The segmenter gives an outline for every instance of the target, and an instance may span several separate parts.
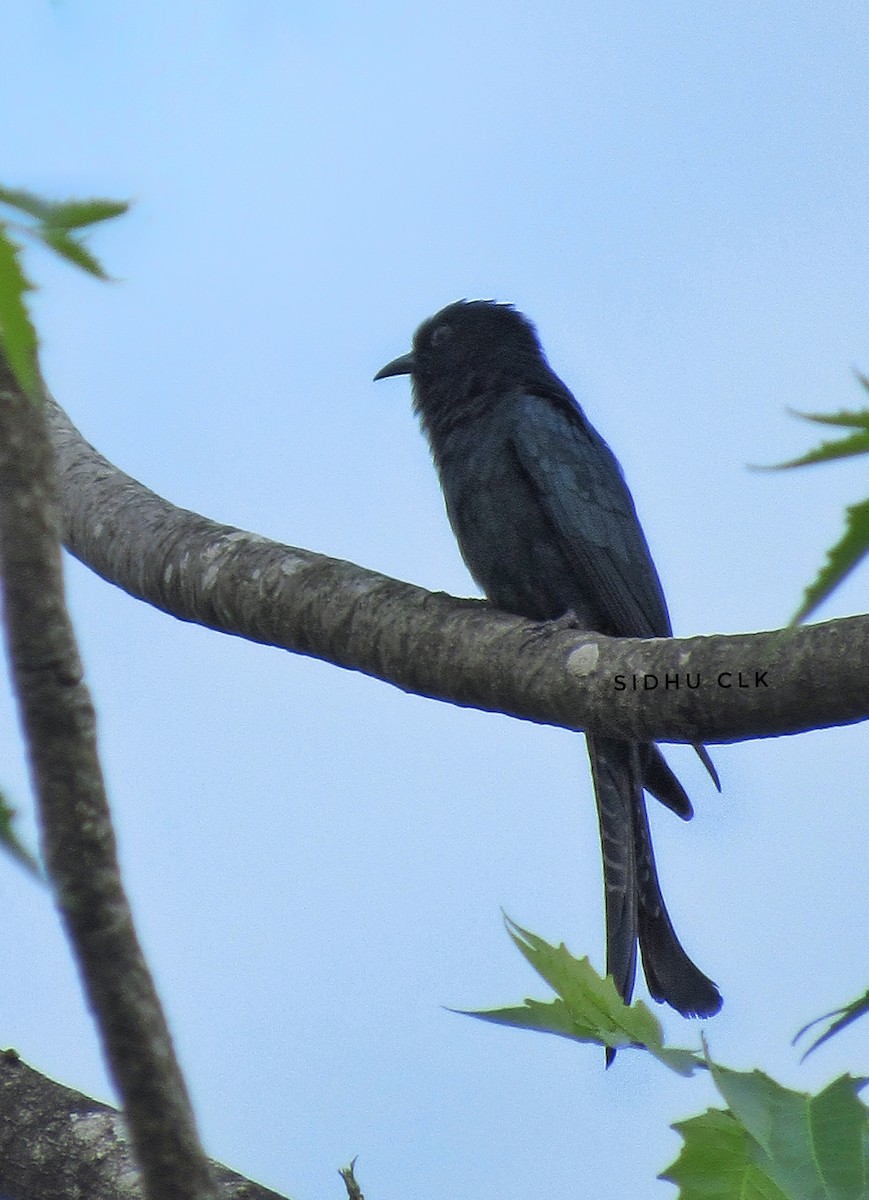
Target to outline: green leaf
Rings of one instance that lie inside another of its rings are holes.
[[[768,469],[779,470],[792,468],[837,460],[869,453],[869,431],[862,430],[848,437],[834,441],[826,441],[800,457],[778,464]]]
[[[864,1141],[869,1130],[869,1113],[856,1094],[866,1081],[843,1075],[815,1096],[786,1089],[760,1071],[735,1072],[710,1062],[711,1073],[733,1116],[767,1159],[755,1154],[751,1159],[789,1200],[866,1200],[867,1165]]]
[[[51,202],[47,204],[45,213],[42,218],[45,223],[55,228],[68,230],[86,227],[125,214],[130,208],[129,202],[116,201],[100,198],[82,201]]]
[[[40,220],[44,218],[51,208],[51,203],[28,191],[21,189],[11,189],[0,186],[0,202],[16,209]]]
[[[50,201],[24,190],[0,187],[0,202],[14,208],[34,218],[34,224],[21,227],[28,233],[41,241],[69,262],[103,280],[110,278],[96,257],[72,231],[82,229],[126,213],[129,203],[100,198],[88,200]]]
[[[35,856],[24,845],[18,837],[13,827],[14,820],[16,815],[15,811],[8,803],[4,795],[0,791],[0,843],[12,857],[33,874],[41,876],[41,869]]]
[[[869,453],[869,430],[861,430],[848,437],[834,441],[826,441],[798,458],[778,464],[770,469],[786,469],[843,459]]]
[[[20,264],[20,247],[8,237],[6,226],[0,222],[0,348],[22,389],[33,399],[38,395],[37,336],[25,303],[25,294],[33,289]]]
[[[834,1018],[828,1028],[809,1047],[802,1056],[803,1061],[811,1053],[833,1036],[864,1015],[869,1011],[869,990],[862,996],[841,1007],[810,1022],[798,1031],[793,1040],[793,1044],[800,1040],[808,1030],[821,1023]]]
[[[79,241],[70,235],[66,230],[47,225],[40,226],[34,231],[46,245],[68,261],[97,277],[106,280],[108,276],[102,266],[93,254]]]
[[[794,410],[789,410],[793,415],[814,423],[849,428],[855,430],[849,437],[834,441],[825,442],[800,457],[777,464],[754,468],[760,470],[781,470],[824,462],[832,461],[862,454],[869,453],[869,410],[843,410],[837,413],[805,413]],[[869,390],[869,380],[858,374],[858,381]]]
[[[791,621],[792,625],[800,623],[818,607],[857,565],[869,549],[869,500],[847,507],[845,533],[839,541],[827,554],[827,560],[815,579],[804,592],[803,602]],[[869,409],[856,410],[842,410],[836,413],[806,413],[791,411],[802,419],[819,424],[853,430],[850,435],[835,441],[826,441],[800,457],[772,466],[754,468],[762,470],[779,470],[839,460],[869,453]],[[869,378],[857,372],[857,381],[865,391],[869,392]]]
[[[805,590],[803,602],[790,624],[797,624],[814,611],[858,564],[869,550],[869,500],[846,507],[846,530],[839,542],[827,552],[827,561],[809,587]]]
[[[103,199],[55,202],[45,200],[24,189],[12,189],[0,186],[0,203],[34,218],[34,225],[14,225],[40,240],[63,258],[98,278],[107,279],[107,274],[97,258],[72,232],[127,212],[127,203]],[[21,247],[9,235],[9,223],[0,221],[0,350],[21,387],[33,400],[39,397],[38,338],[27,308],[26,294],[33,289],[20,264]]]
[[[50,201],[23,189],[13,189],[0,186],[0,202],[28,215],[47,225],[66,230],[81,228],[122,215],[129,210],[129,203],[101,198],[86,200]]]
[[[838,426],[865,430],[869,432],[869,410],[841,410],[836,413],[807,413],[791,409],[792,414],[805,420],[820,424]],[[863,386],[867,386],[867,380],[863,375],[857,375]]]
[[[610,1048],[643,1047],[672,1069],[688,1076],[704,1062],[691,1051],[664,1046],[661,1024],[641,1000],[627,1007],[619,995],[611,977],[600,977],[587,958],[575,959],[563,944],[556,947],[505,918],[510,936],[531,965],[559,996],[550,1003],[527,999],[523,1006],[465,1013],[495,1023],[544,1032]]]
[[[676,1160],[658,1177],[679,1186],[679,1200],[789,1200],[788,1196],[770,1178],[768,1157],[731,1113],[710,1108],[706,1113],[671,1126],[683,1137],[683,1146]]]
[[[564,1002],[560,998],[547,1002],[526,998],[522,1006],[480,1011],[454,1010],[492,1023],[549,1033],[586,1043],[603,1044],[596,1028],[574,1019]],[[625,1046],[631,1043],[621,1042]]]

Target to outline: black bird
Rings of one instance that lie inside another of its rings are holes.
[[[374,379],[404,374],[412,377],[414,407],[430,444],[452,527],[467,567],[490,601],[502,610],[540,621],[574,614],[578,626],[612,636],[668,637],[672,631],[661,584],[620,466],[567,387],[549,367],[533,324],[511,306],[489,301],[459,301],[422,323],[414,337],[412,351],[382,367]],[[691,801],[656,746],[587,734],[602,845],[607,933],[607,968],[625,1002],[631,999],[639,944],[650,994],[685,1015],[711,1016],[723,1003],[717,988],[690,959],[675,934],[659,886],[644,798],[644,788],[685,820],[692,815]],[[718,776],[703,746],[696,749],[720,791]]]

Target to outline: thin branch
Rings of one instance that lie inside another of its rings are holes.
[[[199,1144],[192,1112],[154,985],[139,946],[118,868],[115,843],[96,746],[95,716],[65,604],[59,540],[59,520],[52,456],[42,406],[28,400],[4,361],[0,359],[0,562],[8,652],[38,805],[44,858],[57,901],[102,1038],[105,1056],[119,1091],[150,1200],[210,1200],[217,1195],[208,1162]]]
[[[346,562],[276,543],[174,506],[113,466],[84,440],[64,412],[52,403],[47,410],[61,491],[65,545],[95,572],[134,596],[182,620],[327,661],[381,679],[410,692],[546,724],[644,740],[728,742],[852,723],[869,717],[869,616],[771,632],[676,639],[616,639],[533,623],[498,612],[488,604],[428,592]]]

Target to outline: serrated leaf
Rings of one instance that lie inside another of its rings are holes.
[[[787,410],[793,415],[810,422],[826,425],[840,426],[869,431],[869,410],[865,409],[857,410],[840,410],[834,413],[808,413],[793,409]],[[857,372],[857,381],[869,392],[869,379]]]
[[[836,413],[807,413],[791,410],[791,414],[813,423],[849,428],[855,430],[851,436],[834,441],[822,442],[819,446],[796,458],[777,464],[753,468],[760,470],[781,470],[837,460],[862,454],[869,453],[869,410],[843,410]],[[864,377],[858,376],[859,381],[866,387],[867,383]]]
[[[869,453],[869,431],[861,431],[836,441],[826,441],[801,456],[766,469],[781,470],[833,461]]]
[[[524,1001],[524,1005],[491,1010],[451,1010],[463,1015],[469,1015],[492,1023],[544,1032],[577,1040],[599,1044],[599,1040],[590,1029],[584,1033],[582,1028],[573,1018],[563,1001],[559,999],[548,1002],[539,1001],[529,998]]]
[[[575,959],[563,944],[556,947],[505,918],[510,936],[537,973],[557,992],[558,999],[548,1003],[530,999],[522,1006],[472,1012],[466,1014],[491,1022],[539,1031],[616,1049],[632,1046],[646,1048],[658,1059],[680,1074],[689,1075],[703,1063],[690,1051],[664,1046],[661,1025],[641,1000],[627,1007],[619,995],[611,977],[602,977],[594,969],[587,958]]]
[[[86,200],[50,201],[24,189],[14,189],[0,186],[0,202],[56,228],[68,230],[89,226],[122,215],[129,210],[129,202],[97,198]]]
[[[808,1048],[802,1056],[802,1060],[836,1034],[856,1020],[869,1013],[869,990],[864,995],[833,1011],[813,1020],[799,1030],[792,1041],[794,1045],[812,1028],[821,1023],[832,1020],[829,1026]]]
[[[710,1109],[703,1115],[672,1125],[683,1138],[683,1146],[676,1160],[658,1177],[679,1186],[679,1200],[791,1200],[770,1178],[767,1156],[731,1113],[716,1109]]]
[[[819,606],[854,568],[869,549],[869,500],[846,508],[846,528],[843,537],[827,554],[827,561],[804,593],[803,603],[791,621],[792,626],[803,620]],[[835,441],[824,442],[800,457],[772,466],[755,468],[765,470],[779,470],[839,460],[869,453],[869,409],[856,410],[841,410],[835,413],[807,413],[791,410],[795,415],[810,422],[854,430],[850,435]],[[860,387],[869,392],[869,378],[857,372],[856,376]]]
[[[41,220],[50,209],[50,203],[35,194],[23,189],[11,189],[0,186],[0,202]]]
[[[48,202],[42,218],[45,223],[55,228],[67,230],[82,228],[122,215],[128,211],[130,203],[99,198],[83,201]]]
[[[538,936],[520,927],[507,918],[508,933],[529,963],[564,1001],[574,1020],[586,1027],[608,1028],[620,1039],[619,1044],[661,1045],[663,1034],[660,1022],[641,1001],[630,1008],[624,1004],[611,977],[602,977],[595,970],[587,957],[574,958],[563,943],[554,947]]]
[[[869,1123],[869,1113],[856,1094],[866,1081],[842,1076],[815,1096],[786,1089],[760,1071],[735,1072],[710,1062],[711,1073],[732,1114],[766,1157],[766,1161],[754,1158],[788,1200],[865,1200],[867,1176],[864,1141]]]
[[[25,301],[26,292],[33,290],[33,286],[26,277],[19,261],[20,247],[8,237],[5,225],[0,222],[0,346],[9,366],[23,390],[33,399],[38,395],[37,335],[29,315]]]
[[[102,266],[93,254],[80,242],[63,229],[55,228],[50,225],[41,225],[34,231],[41,240],[63,258],[91,274],[104,280],[109,278]]]
[[[857,565],[869,550],[869,500],[846,508],[846,532],[837,544],[827,552],[827,561],[812,584],[805,590],[803,603],[790,623],[797,624],[813,612]]]
[[[28,234],[38,239],[68,261],[89,273],[104,280],[109,278],[98,259],[73,232],[121,215],[129,209],[129,203],[100,198],[88,200],[48,201],[26,190],[0,187],[0,201],[34,218],[36,223],[22,227]]]

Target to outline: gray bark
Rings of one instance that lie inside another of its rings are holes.
[[[65,545],[103,578],[176,618],[367,673],[410,692],[546,724],[643,741],[730,742],[858,722],[869,716],[869,617],[863,616],[768,632],[671,639],[612,639],[555,625],[539,625],[495,611],[490,604],[429,592],[343,561],[273,542],[174,506],[113,466],[89,445],[61,409],[51,403],[48,414],[61,491]]]
[[[0,1054],[0,1196],[7,1200],[143,1200],[144,1195],[123,1118],[117,1110],[43,1076],[8,1051]],[[211,1165],[221,1200],[281,1200],[285,1198],[212,1161]]]

